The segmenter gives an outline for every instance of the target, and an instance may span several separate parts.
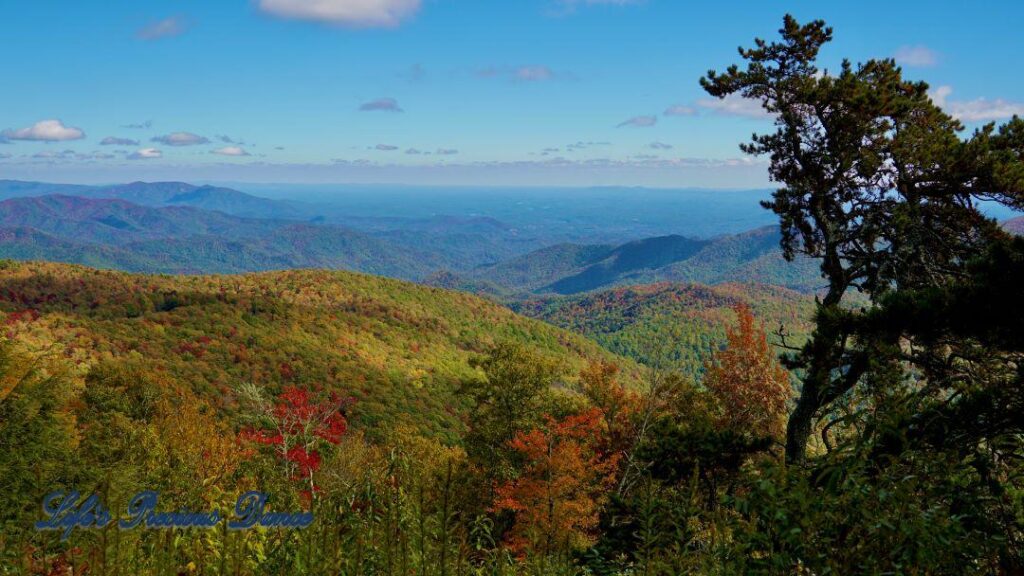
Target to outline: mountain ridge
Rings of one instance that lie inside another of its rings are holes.
[[[0,238],[0,257],[30,257],[116,268],[137,272],[242,272],[289,268],[340,268],[410,279],[422,279],[440,267],[440,262],[430,255],[395,247],[383,240],[338,226],[312,224],[287,220],[246,218],[189,206],[144,206],[120,199],[98,199],[59,195],[44,195],[4,200],[0,204],[0,229],[12,231]]]

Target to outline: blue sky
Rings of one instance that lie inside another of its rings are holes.
[[[737,62],[736,47],[757,36],[773,38],[786,11],[803,20],[822,17],[835,28],[835,40],[822,54],[823,65],[834,68],[843,56],[859,62],[872,57],[897,57],[909,77],[929,81],[937,98],[970,127],[1024,112],[1024,77],[1018,74],[1024,4],[981,5],[965,2],[684,2],[680,0],[108,0],[101,1],[4,0],[0,7],[5,42],[0,97],[0,178],[90,182],[148,180],[526,185],[634,185],[672,187],[754,187],[768,184],[762,160],[743,158],[736,145],[770,123],[741,102],[710,103],[697,84],[703,72]]]

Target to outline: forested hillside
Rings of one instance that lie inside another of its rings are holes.
[[[679,370],[691,376],[697,376],[725,340],[726,327],[735,322],[734,307],[747,304],[772,332],[783,331],[790,345],[801,345],[812,327],[813,297],[783,288],[761,285],[726,284],[715,286],[662,283],[657,284],[617,288],[575,296],[530,299],[512,306],[518,312],[588,336],[615,353],[633,358],[641,363]],[[778,343],[781,339],[773,333],[771,341]]]
[[[466,399],[457,394],[459,387],[480,379],[480,373],[468,361],[501,341],[523,343],[539,354],[564,363],[568,375],[592,359],[612,357],[590,341],[544,323],[523,318],[506,309],[472,296],[378,277],[341,272],[294,271],[236,276],[142,276],[46,263],[19,264],[7,261],[0,270],[0,309],[7,313],[7,337],[30,337],[40,351],[56,345],[68,357],[78,358],[86,368],[101,360],[112,360],[149,373],[162,373],[229,411],[239,384],[255,382],[273,392],[288,384],[342,391],[358,400],[353,409],[354,421],[383,424],[411,423],[431,434],[460,435]]]
[[[786,16],[775,39],[758,39],[699,80],[711,103],[764,120],[741,151],[763,158],[776,190],[761,204],[776,226],[696,239],[668,232],[621,237],[633,224],[611,195],[581,211],[600,214],[588,224],[548,214],[549,196],[523,193],[538,215],[533,230],[558,221],[562,232],[614,222],[613,236],[554,245],[518,258],[513,253],[541,237],[478,214],[452,220],[433,211],[432,201],[403,193],[417,211],[396,229],[375,220],[372,233],[337,226],[328,218],[306,221],[255,219],[176,203],[268,207],[219,188],[167,183],[55,190],[52,185],[0,182],[20,196],[0,204],[0,246],[20,256],[172,271],[288,266],[344,266],[418,278],[436,270],[431,254],[450,265],[430,282],[496,296],[520,312],[471,294],[352,272],[300,269],[229,275],[146,275],[49,262],[0,261],[0,576],[340,574],[403,576],[808,576],[812,575],[1015,576],[1024,572],[1024,237],[983,210],[994,203],[1009,214],[1024,210],[1024,118],[966,128],[962,117],[985,100],[957,104],[924,82],[909,80],[895,58],[845,60],[828,71],[817,60],[834,35],[825,22]],[[52,134],[59,120],[0,132],[1,138],[23,140]],[[653,128],[659,117],[638,115],[620,128]],[[458,251],[459,235],[489,239],[476,250]],[[467,207],[495,201],[491,198],[455,192]],[[361,111],[404,111],[390,98]]]
[[[217,211],[185,206],[152,207],[122,200],[94,199],[73,196],[45,195],[10,199],[0,202],[0,257],[23,259],[42,259],[138,272],[177,273],[225,273],[297,268],[319,268],[352,270],[406,279],[422,279],[443,265],[442,258],[408,248],[403,249],[371,236],[343,227],[276,219],[238,217]]]
[[[769,226],[734,235],[725,235],[706,240],[669,236],[644,239],[617,246],[561,244],[535,251],[492,266],[482,267],[464,274],[463,284],[469,286],[474,281],[483,281],[502,287],[511,293],[558,294],[574,294],[616,286],[646,284],[667,281],[709,284],[728,282],[748,282],[781,286],[804,292],[812,292],[822,285],[817,264],[805,258],[798,258],[793,262],[786,262],[779,247],[781,236],[777,226]]]

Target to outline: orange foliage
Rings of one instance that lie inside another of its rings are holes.
[[[598,408],[557,420],[547,415],[545,426],[516,434],[510,445],[525,461],[520,477],[497,487],[494,507],[495,511],[508,510],[515,513],[515,523],[508,537],[508,546],[516,552],[523,553],[528,549],[541,550],[546,553],[565,548],[579,549],[594,544],[593,532],[597,528],[599,511],[613,482],[618,456],[601,452],[598,448],[608,428]]]
[[[636,416],[640,409],[641,399],[638,394],[628,389],[618,381],[620,369],[616,364],[604,361],[594,361],[580,372],[580,382],[583,393],[594,407],[600,411],[607,425],[606,442],[606,451],[621,455],[631,448],[637,433],[637,420]]]
[[[748,432],[756,436],[782,438],[787,402],[792,393],[789,374],[776,360],[767,339],[763,324],[757,321],[748,306],[740,304],[734,307],[738,320],[737,325],[727,330],[728,346],[716,353],[713,360],[706,365],[705,385],[725,409],[720,424],[738,432]]]

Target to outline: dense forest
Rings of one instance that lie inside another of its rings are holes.
[[[753,98],[775,119],[775,131],[756,135],[742,150],[767,157],[778,189],[763,206],[778,217],[782,257],[800,267],[813,262],[821,276],[813,298],[777,287],[662,285],[527,302],[522,311],[586,333],[604,345],[468,294],[345,272],[291,271],[231,276],[140,276],[63,264],[2,262],[0,270],[0,573],[9,574],[928,574],[1018,574],[1024,571],[1024,338],[1024,238],[1012,236],[979,209],[980,200],[1024,210],[1024,119],[967,133],[889,59],[820,71],[816,55],[833,36],[826,24],[785,18],[779,37],[739,50],[743,63],[707,73],[700,83],[711,96]],[[161,527],[160,515],[149,516],[150,528],[35,530],[47,493],[73,489],[99,498],[118,514],[140,490],[159,490],[159,512],[233,510],[238,496],[255,489],[269,494],[268,511],[313,513],[306,527],[265,524],[245,530]]]
[[[697,378],[713,354],[724,342],[727,329],[735,317],[733,311],[738,304],[748,306],[767,327],[770,342],[777,345],[785,338],[788,344],[802,344],[810,332],[813,312],[813,297],[780,287],[754,284],[727,284],[711,286],[691,284],[660,283],[611,289],[576,296],[535,298],[513,304],[513,309],[520,313],[590,337],[607,349],[651,367],[675,371]]]

